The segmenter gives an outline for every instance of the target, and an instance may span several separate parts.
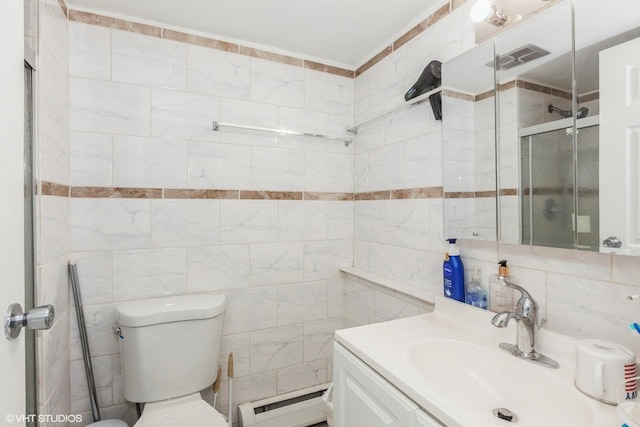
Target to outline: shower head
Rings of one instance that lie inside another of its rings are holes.
[[[572,110],[563,110],[553,106],[554,105],[550,104],[548,106],[548,112],[551,113],[555,111],[555,112],[559,113],[562,117],[567,118],[571,117],[573,114]],[[582,107],[577,110],[577,113],[576,118],[579,119],[586,117],[588,115],[589,109],[586,107]]]
[[[577,112],[576,118],[580,119],[588,116],[589,110],[587,107],[582,107],[578,109]]]
[[[549,104],[548,107],[548,111],[549,113],[553,113],[554,111],[560,114],[562,117],[567,118],[572,116],[572,111],[570,110],[562,110],[556,107],[555,107],[551,104]]]

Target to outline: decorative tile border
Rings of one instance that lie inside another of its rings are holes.
[[[572,93],[570,92],[533,83],[523,80],[517,80],[517,84],[519,88],[521,88],[552,95],[566,99],[572,99]]]
[[[64,197],[69,197],[70,191],[70,187],[67,185],[59,184],[48,182],[43,181],[40,186],[39,191],[38,190],[38,186],[36,186],[36,194],[42,195],[46,195]]]
[[[222,189],[172,189],[150,188],[69,186],[43,181],[39,195],[78,198],[125,198],[148,199],[220,199],[243,200],[278,200],[343,201],[411,199],[443,198],[443,187],[429,187],[356,193],[324,192],[274,191]]]
[[[416,199],[439,198],[443,197],[443,187],[423,187],[425,188],[402,189],[379,191],[355,193],[355,201],[374,200],[383,200]]]
[[[303,192],[271,191],[240,191],[240,199],[245,200],[303,200]]]
[[[391,190],[391,199],[412,199],[435,198],[443,198],[443,187],[424,187],[426,188],[403,189],[395,190]]]
[[[70,187],[70,197],[75,198],[163,198],[163,190],[156,188],[142,188],[108,187]]]
[[[145,24],[138,23],[122,19],[109,17],[92,13],[69,9],[68,19],[72,21],[109,28],[135,33],[160,38],[162,38],[162,28]]]
[[[340,201],[351,201],[355,199],[353,193],[319,192],[271,191],[220,189],[174,189],[152,188],[111,187],[70,186],[44,181],[41,184],[39,195],[78,198],[125,198],[148,199],[224,199],[247,200],[317,200]]]
[[[599,100],[599,90],[594,92],[582,95],[581,94],[578,98],[578,104],[596,100]]]
[[[63,0],[58,0],[58,3],[64,15],[64,16],[68,18],[68,8],[65,1]]]
[[[475,197],[478,198],[487,198],[496,197],[497,192],[495,191],[477,191],[479,192],[475,192]]]
[[[188,189],[164,189],[163,198],[168,199],[239,199],[239,190],[210,190]]]
[[[499,85],[499,91],[505,91],[516,87],[559,97],[570,100],[572,97],[572,93],[519,79],[517,79]],[[458,92],[449,89],[443,90],[443,95],[446,96],[473,102],[477,102],[494,96],[494,91],[490,90],[474,95]],[[599,99],[599,91],[587,94],[578,96],[578,101],[579,103],[591,101]]]
[[[358,201],[381,200],[389,200],[391,197],[391,191],[375,191],[373,192],[364,192],[355,194],[355,200]]]
[[[445,192],[444,194],[444,198],[447,199],[458,199],[475,198],[475,193],[471,191],[472,192]]]
[[[304,192],[304,200],[317,200],[340,201],[352,201],[356,199],[353,193],[333,193],[329,192],[325,193],[321,192]]]
[[[267,200],[352,201],[387,200],[419,199],[442,198],[448,199],[463,198],[484,198],[497,196],[495,191],[461,192],[445,192],[443,187],[427,187],[352,193],[328,192],[273,191],[253,190],[213,189],[173,189],[151,188],[70,186],[44,181],[40,185],[39,195],[78,198],[125,198],[148,199],[219,199],[242,200]],[[501,196],[509,196],[518,195],[518,188],[500,189]]]
[[[444,89],[442,92],[442,96],[448,97],[451,98],[459,99],[471,102],[475,102],[475,97],[472,95],[460,92],[456,92],[452,90],[448,89]]]
[[[474,96],[473,99],[474,102],[478,102],[488,98],[490,98],[494,96],[494,92],[493,90],[489,90],[489,91],[484,92]]]
[[[504,189],[501,189],[500,191],[500,195],[503,196],[517,196],[519,192],[518,188],[508,188]]]

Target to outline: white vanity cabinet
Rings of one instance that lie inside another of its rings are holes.
[[[421,410],[416,404],[340,344],[336,343],[334,347],[334,423],[335,427],[441,427],[442,425],[434,420]]]
[[[416,412],[416,426],[419,427],[442,427],[442,424],[439,423],[422,411],[420,411],[420,410]]]

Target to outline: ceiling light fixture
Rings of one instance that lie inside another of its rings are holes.
[[[472,7],[470,12],[471,18],[474,22],[479,22],[484,21],[493,25],[499,27],[505,24],[508,18],[508,15],[489,0],[476,0]]]

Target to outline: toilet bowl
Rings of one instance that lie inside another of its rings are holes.
[[[135,427],[187,426],[192,427],[226,427],[227,423],[222,415],[201,398],[200,391],[210,387],[216,380],[223,318],[226,302],[225,295],[183,295],[126,302],[118,305],[116,312],[116,321],[120,331],[120,348],[124,383],[123,394],[127,401],[146,404]]]

